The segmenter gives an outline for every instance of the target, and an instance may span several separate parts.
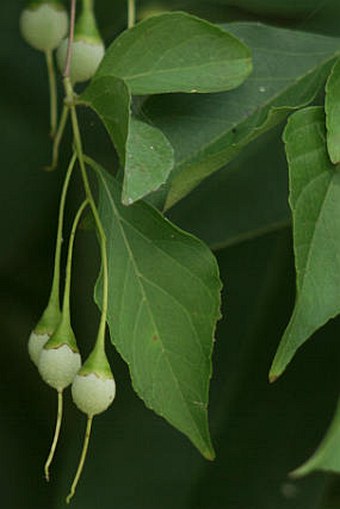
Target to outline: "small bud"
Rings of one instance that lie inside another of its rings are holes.
[[[58,391],[62,391],[66,387],[71,384],[76,374],[79,370],[81,365],[81,358],[79,353],[74,351],[66,343],[56,348],[46,348],[48,342],[42,350],[39,361],[38,368],[41,376],[46,383]]]
[[[22,36],[26,42],[36,49],[42,51],[48,51],[57,48],[60,43],[67,33],[68,27],[68,15],[63,5],[52,0],[47,2],[33,3],[23,10],[20,17],[20,28]]]

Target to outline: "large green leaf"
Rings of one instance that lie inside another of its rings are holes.
[[[241,39],[252,49],[254,64],[254,72],[246,82],[236,90],[225,93],[203,96],[157,96],[149,99],[144,106],[142,118],[147,118],[164,132],[175,150],[176,164],[170,178],[169,190],[166,207],[168,208],[185,196],[206,177],[220,168],[236,156],[245,145],[265,131],[282,121],[290,111],[309,103],[323,84],[340,47],[340,39],[261,25],[256,23],[226,24],[227,29]]]
[[[338,60],[334,66],[327,82],[326,89],[326,96],[325,103],[326,115],[327,137],[327,145],[331,161],[335,164],[340,163],[340,60]]]
[[[297,277],[297,293],[295,307],[290,321],[286,329],[272,365],[270,376],[273,380],[281,374],[297,350],[315,331],[340,312],[340,172],[329,160],[327,151],[324,113],[322,108],[314,107],[297,112],[290,117],[284,136],[289,167],[290,187],[290,204],[293,215],[293,225],[295,260]]]
[[[301,477],[308,474],[313,471],[318,470],[325,470],[340,473],[340,400],[339,402],[334,417],[326,434],[318,448],[309,460],[291,474],[295,477]]]
[[[209,249],[198,240],[175,227],[154,209],[141,202],[125,208],[120,202],[120,189],[112,177],[92,161],[91,165],[97,170],[100,193],[100,214],[106,234],[109,265],[109,306],[108,321],[113,342],[129,366],[134,388],[147,405],[169,421],[174,426],[187,435],[206,458],[212,459],[214,454],[209,435],[207,420],[208,391],[211,372],[211,359],[215,326],[219,315],[220,293],[221,285],[216,261]],[[100,302],[100,291],[96,301]]]
[[[174,158],[173,149],[163,133],[158,129],[132,117],[130,113],[131,101],[129,90],[123,81],[113,76],[105,76],[92,81],[78,101],[92,108],[99,116],[106,128],[117,150],[121,163],[124,168],[124,178],[122,194],[122,201],[127,204],[131,203],[158,189],[166,180],[174,164]]]
[[[175,92],[202,93],[229,90],[238,86],[245,80],[252,70],[251,56],[248,48],[235,37],[209,22],[182,12],[174,12],[148,18],[117,38],[108,49],[95,76],[114,76],[122,78],[128,85],[132,94],[138,95]]]

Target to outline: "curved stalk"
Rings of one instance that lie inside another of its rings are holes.
[[[62,313],[63,320],[70,322],[70,300],[71,278],[72,269],[73,249],[75,236],[78,225],[82,214],[89,202],[86,198],[83,202],[79,208],[74,219],[70,235],[69,242],[67,260],[66,266],[65,283],[63,300]]]
[[[88,416],[87,423],[84,440],[81,456],[75,476],[71,486],[70,492],[66,499],[67,504],[69,504],[71,500],[75,493],[76,488],[80,478],[84,465],[88,449],[92,426],[93,416]]]
[[[63,239],[62,237],[63,233],[63,228],[64,216],[66,197],[71,177],[76,159],[77,158],[76,153],[74,153],[69,164],[66,174],[62,190],[59,208],[58,224],[56,244],[53,277],[51,291],[48,304],[45,313],[50,311],[57,310],[60,312],[60,271],[61,251]]]
[[[101,262],[102,262],[103,280],[102,307],[101,317],[99,327],[98,336],[103,347],[104,345],[106,322],[108,303],[108,265],[106,247],[106,237],[90,187],[85,164],[81,138],[76,110],[73,98],[73,90],[69,77],[64,79],[65,92],[67,100],[70,105],[71,120],[73,129],[75,148],[80,167],[84,187],[87,199],[91,208],[100,240]]]
[[[53,459],[58,441],[61,427],[63,411],[63,391],[58,391],[58,402],[57,417],[55,431],[50,451],[44,467],[45,478],[48,482],[50,478],[49,473],[49,469]]]

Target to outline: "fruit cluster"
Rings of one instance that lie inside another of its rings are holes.
[[[72,498],[82,470],[86,454],[93,417],[107,409],[114,400],[116,388],[114,379],[105,351],[105,338],[107,303],[107,282],[106,241],[87,176],[74,101],[73,85],[92,78],[104,55],[105,47],[98,31],[94,14],[93,0],[83,0],[83,8],[75,24],[72,18],[70,23],[68,13],[62,4],[56,0],[36,0],[21,13],[20,26],[23,37],[31,46],[46,53],[50,79],[51,105],[51,133],[54,138],[54,152],[57,152],[69,112],[71,116],[75,148],[65,178],[60,201],[53,279],[49,301],[46,308],[31,334],[28,343],[28,349],[30,357],[45,382],[58,392],[58,411],[55,432],[50,452],[45,465],[45,477],[49,481],[49,469],[54,456],[60,432],[63,409],[63,390],[71,385],[72,398],[77,407],[87,415],[87,426],[82,455],[67,501]],[[70,294],[73,250],[75,234],[85,208],[90,207],[96,224],[100,241],[103,272],[103,300],[102,313],[97,336],[92,352],[83,364],[71,323],[70,310]],[[63,299],[60,304],[60,292],[61,252],[66,196],[73,170],[77,161],[81,170],[86,198],[79,208],[74,220],[69,239]],[[57,48],[57,61],[60,69],[63,74],[66,99],[58,130],[56,128],[56,112],[57,96],[54,75],[54,64],[51,54]],[[55,168],[58,155],[54,153],[54,161],[50,169]],[[70,25],[69,37],[66,36]]]

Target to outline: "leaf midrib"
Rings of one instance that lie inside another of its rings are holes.
[[[167,74],[175,72],[178,73],[185,71],[191,71],[197,69],[206,69],[217,64],[221,64],[223,61],[215,61],[203,64],[197,64],[190,66],[186,66],[183,70],[183,67],[174,67],[166,69],[152,70],[148,72],[140,73],[132,75],[124,76],[122,78],[129,82],[136,80],[142,77],[146,77],[155,76],[163,74]],[[235,59],[231,62],[249,63],[251,58],[243,58],[241,59]],[[244,75],[244,72],[233,73],[233,77],[234,79]]]

